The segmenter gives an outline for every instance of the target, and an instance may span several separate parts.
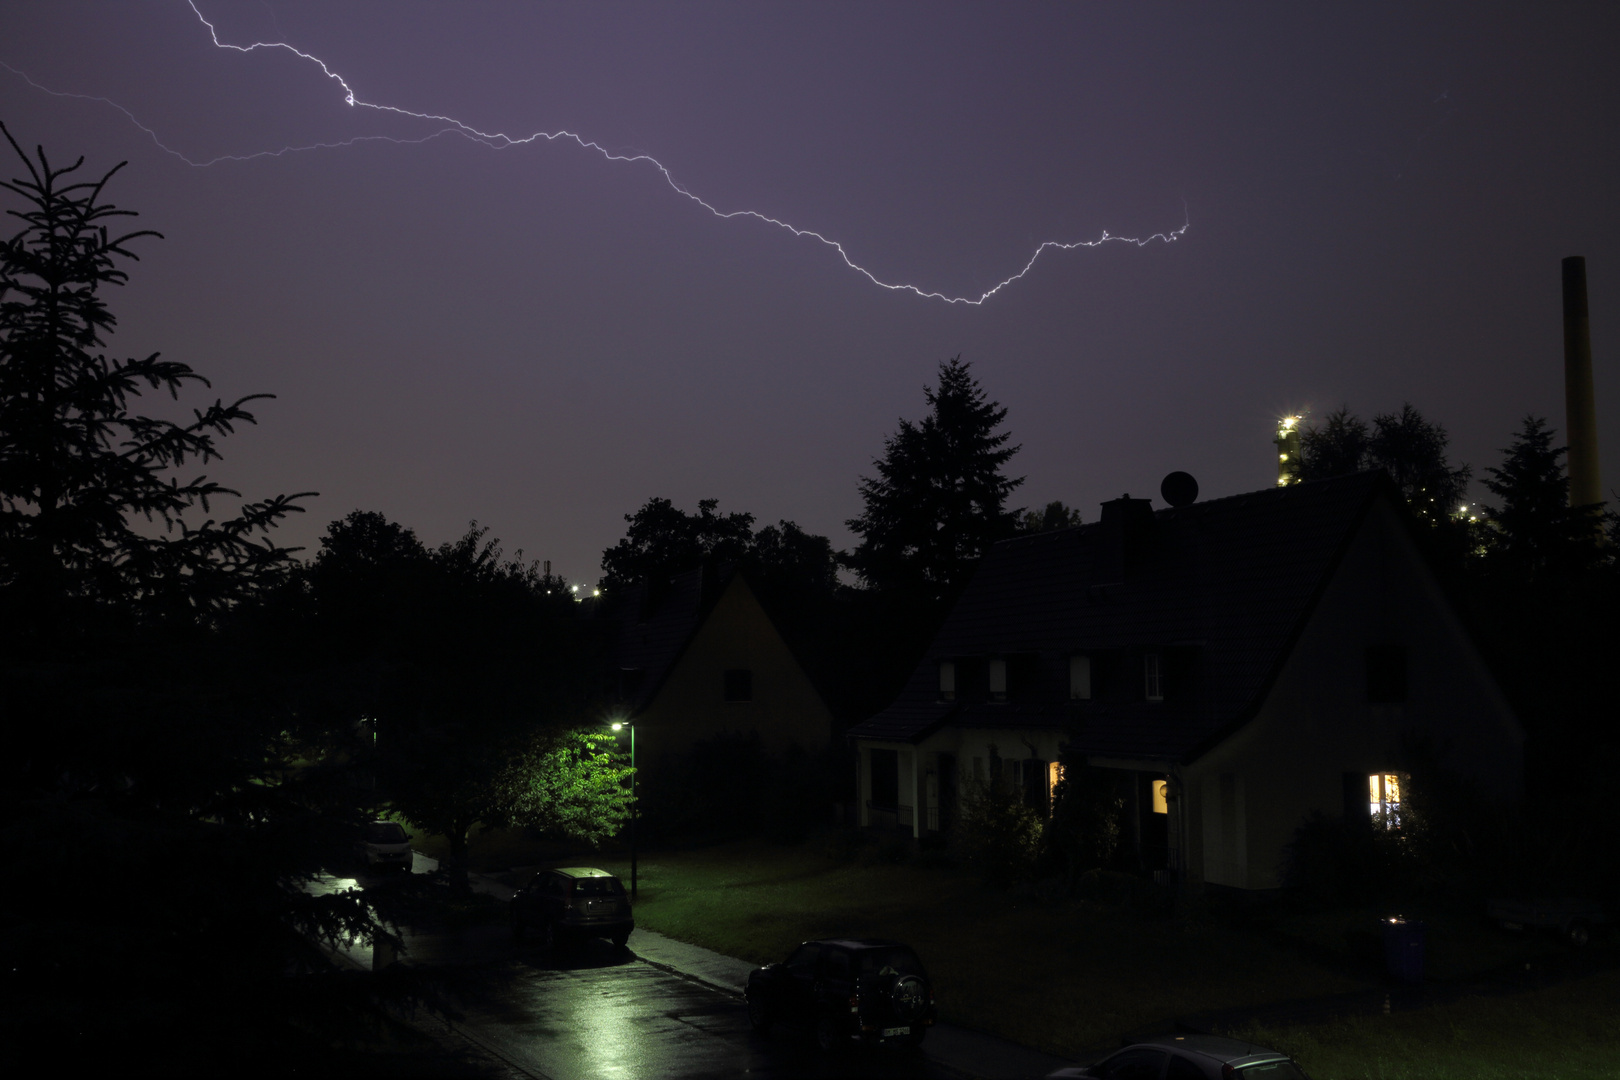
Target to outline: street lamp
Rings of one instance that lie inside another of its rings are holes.
[[[616,732],[627,727],[630,733],[630,745],[632,790],[630,832],[631,888],[630,892],[633,900],[637,897],[637,862],[636,839],[637,800],[636,793],[637,779],[635,753],[635,726],[632,720],[612,723],[611,728]]]

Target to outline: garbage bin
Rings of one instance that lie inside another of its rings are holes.
[[[1383,920],[1383,940],[1387,974],[1396,982],[1411,985],[1419,984],[1423,981],[1425,928],[1422,922],[1395,916]]]

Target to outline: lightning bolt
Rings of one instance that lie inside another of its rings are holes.
[[[746,218],[784,230],[795,237],[815,240],[836,252],[846,266],[880,288],[956,305],[980,306],[1028,274],[1044,252],[1096,248],[1115,243],[1144,247],[1155,242],[1174,243],[1190,229],[1190,217],[1180,227],[1139,238],[1116,236],[1105,230],[1095,240],[1045,241],[1036,248],[1022,268],[975,297],[951,295],[910,284],[884,281],[851,258],[843,243],[814,230],[802,228],[754,209],[722,210],[682,186],[663,163],[648,154],[618,154],[572,131],[537,132],[523,136],[482,130],[449,116],[417,111],[361,99],[344,78],[321,59],[284,42],[255,42],[245,46],[222,41],[214,24],[205,17],[194,0],[186,2],[208,33],[215,48],[247,54],[260,50],[283,50],[318,67],[326,78],[337,85],[349,106],[442,125],[438,130],[418,138],[373,135],[332,142],[315,143],[241,155],[221,155],[200,161],[164,144],[154,129],[140,121],[130,110],[108,98],[55,90],[40,84],[24,72],[0,60],[0,65],[41,91],[56,96],[103,103],[123,113],[139,129],[146,133],[158,148],[193,167],[208,167],[224,162],[243,162],[307,151],[344,148],[364,142],[378,141],[415,146],[449,134],[459,136],[494,149],[506,149],[540,142],[572,142],[583,150],[594,151],[608,162],[651,165],[672,190],[722,220]]]

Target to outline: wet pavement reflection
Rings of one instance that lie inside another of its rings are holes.
[[[784,1076],[789,1077],[946,1077],[958,1075],[934,1064],[917,1050],[852,1048],[848,1053],[826,1056],[813,1049],[805,1033],[778,1026],[765,1036],[751,1031],[741,999],[655,968],[603,941],[556,959],[525,950],[491,978],[487,991],[460,1002],[471,1035],[516,1065],[558,1080],[589,1078]]]
[[[915,1049],[851,1047],[848,1052],[828,1056],[816,1050],[805,1032],[779,1025],[764,1035],[751,1030],[741,998],[649,964],[636,955],[634,936],[626,951],[597,939],[549,955],[534,942],[515,942],[505,924],[487,924],[446,932],[403,931],[407,963],[456,966],[452,993],[463,1018],[453,1028],[522,1072],[555,1080],[667,1077],[943,1078],[960,1076]],[[311,886],[317,893],[378,886],[390,879],[365,873],[325,875]],[[355,943],[342,950],[357,967],[373,966],[372,948]]]

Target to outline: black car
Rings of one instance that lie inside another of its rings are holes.
[[[908,947],[895,941],[836,939],[804,942],[783,962],[751,971],[745,990],[749,1020],[755,1030],[764,1031],[779,1021],[809,1030],[820,1048],[827,1052],[856,1043],[887,1043],[913,1046],[921,1042],[936,1015],[931,981],[916,954]]]
[[[514,895],[510,904],[510,919],[514,937],[521,939],[527,929],[535,929],[547,950],[592,937],[609,938],[616,947],[624,947],[634,927],[629,899],[621,882],[609,872],[594,868],[570,867],[542,871]]]
[[[1060,1069],[1048,1075],[1047,1080],[1223,1080],[1308,1080],[1301,1068],[1286,1055],[1245,1041],[1210,1035],[1186,1035],[1163,1037],[1125,1047],[1091,1066]]]

